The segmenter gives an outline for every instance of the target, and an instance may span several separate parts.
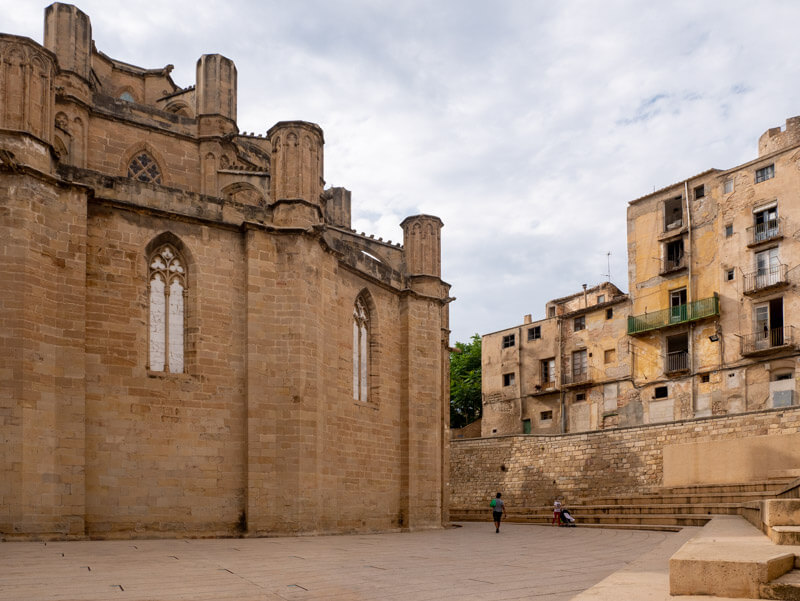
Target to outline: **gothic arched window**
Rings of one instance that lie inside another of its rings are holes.
[[[181,374],[184,370],[184,326],[186,283],[185,261],[171,244],[165,244],[158,247],[149,258],[149,369],[153,371],[161,371]]]
[[[129,164],[128,169],[128,176],[142,182],[162,184],[162,177],[158,165],[152,157],[146,153],[142,152],[133,158]]]
[[[355,400],[368,402],[369,374],[369,314],[366,304],[360,296],[356,301],[353,313],[353,396]]]

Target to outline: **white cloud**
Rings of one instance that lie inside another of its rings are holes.
[[[800,112],[800,48],[794,41],[792,25],[800,16],[800,4],[776,0],[753,4],[744,0],[697,2],[643,3],[630,0],[545,2],[541,0],[375,2],[366,0],[309,0],[304,2],[177,0],[153,8],[152,2],[85,0],[78,4],[91,18],[98,48],[113,58],[151,68],[174,63],[173,77],[180,86],[194,84],[196,60],[201,54],[219,52],[234,60],[239,72],[239,123],[242,130],[264,132],[278,120],[302,119],[320,123],[326,134],[326,182],[352,190],[354,228],[401,242],[400,220],[411,213],[430,213],[443,219],[443,277],[453,285],[452,325],[454,341],[518,324],[526,312],[541,319],[545,302],[602,280],[607,271],[606,252],[612,251],[612,281],[627,289],[625,213],[628,201],[712,167],[727,168],[755,157],[758,135]],[[0,0],[1,30],[41,40],[44,4]]]

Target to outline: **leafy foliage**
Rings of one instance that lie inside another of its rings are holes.
[[[481,338],[478,334],[474,334],[469,343],[456,342],[455,347],[459,352],[453,352],[450,356],[450,420],[452,429],[466,426],[481,416],[482,403],[481,390]]]

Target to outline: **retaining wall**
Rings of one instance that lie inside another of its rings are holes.
[[[678,446],[693,443],[715,443],[726,446],[739,439],[751,445],[755,437],[796,434],[800,431],[800,407],[780,409],[610,430],[560,435],[517,435],[475,439],[455,440],[451,442],[451,508],[479,507],[487,504],[497,491],[501,491],[509,506],[531,506],[551,504],[555,495],[562,495],[568,504],[602,496],[651,492],[663,485],[665,448],[668,457],[681,455],[669,452]],[[727,473],[726,482],[750,481],[751,477],[742,480],[736,468],[736,456],[726,463],[725,455],[714,454],[718,473]],[[800,449],[786,449],[780,467],[788,471],[800,468]],[[766,460],[760,481],[779,475]]]

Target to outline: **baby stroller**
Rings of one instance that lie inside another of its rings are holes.
[[[567,527],[576,527],[575,519],[570,513],[568,509],[562,508],[560,515],[560,526]]]

